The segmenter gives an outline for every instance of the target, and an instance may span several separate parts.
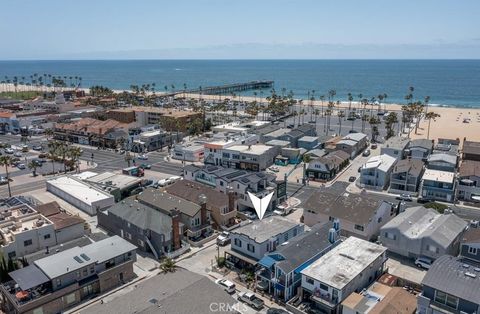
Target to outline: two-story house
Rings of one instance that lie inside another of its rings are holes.
[[[425,161],[432,152],[433,150],[433,141],[428,139],[414,139],[416,140],[411,140],[406,151],[406,154],[411,157],[409,158],[416,159],[421,159]]]
[[[480,227],[478,226],[478,222],[474,222],[474,223],[470,225],[468,230],[464,233],[461,240],[460,249],[460,255],[466,258],[470,259],[475,262],[480,262]]]
[[[427,159],[427,168],[436,170],[452,172],[455,172],[457,167],[458,160],[457,156],[449,154],[443,153],[436,153],[429,155]]]
[[[424,169],[424,162],[419,159],[404,159],[398,161],[393,168],[390,178],[390,183],[389,192],[391,193],[416,195],[420,184]]]
[[[480,161],[467,160],[463,160],[461,164],[459,169],[457,189],[457,195],[459,199],[469,202],[480,202]]]
[[[403,159],[405,156],[405,151],[408,146],[410,142],[409,138],[400,137],[398,136],[394,136],[385,141],[380,150],[381,155],[385,154],[393,157],[397,159]]]
[[[390,179],[390,175],[395,164],[397,160],[389,155],[381,155],[372,157],[361,167],[360,182],[360,186],[373,189],[382,190],[387,187]]]
[[[480,282],[478,265],[465,258],[444,255],[436,260],[429,269],[422,282],[422,291],[418,298],[417,309],[417,313],[422,314],[464,313],[480,313]]]
[[[456,185],[455,178],[455,174],[452,172],[443,171],[430,169],[426,169],[423,175],[419,194],[422,198],[432,200],[436,200],[448,202],[453,202],[455,199],[455,191]]]
[[[0,285],[0,290],[3,299],[2,310],[6,313],[18,314],[25,313],[60,313],[98,295],[102,294],[131,280],[136,276],[133,270],[133,264],[136,260],[136,247],[118,236],[114,236],[82,247],[76,247],[36,260],[31,265],[9,273],[11,280]]]
[[[311,229],[296,237],[290,240],[285,244],[278,246],[277,250],[266,254],[258,263],[259,271],[256,272],[257,276],[257,289],[265,290],[277,299],[283,302],[287,302],[297,293],[297,289],[301,286],[301,276],[300,271],[305,268],[340,243],[339,230],[339,222],[320,224],[314,225]]]
[[[424,256],[434,259],[446,254],[457,255],[459,251],[460,243],[467,226],[467,222],[453,214],[440,214],[434,209],[417,206],[408,208],[399,214],[381,228],[379,239],[383,245],[387,247],[389,251],[413,259]]]
[[[350,237],[341,243],[301,271],[302,279],[302,299],[311,301],[312,307],[324,313],[342,313],[339,304],[352,293],[356,291],[360,291],[367,287],[383,274],[386,260],[386,248],[376,244],[354,237]]]
[[[307,168],[306,166],[305,174],[310,180],[317,181],[328,181],[332,179],[343,169],[349,164],[350,156],[345,152],[341,150],[332,152],[325,156],[317,158],[309,162]]]
[[[235,268],[250,267],[254,267],[257,263],[265,254],[276,250],[278,246],[303,233],[304,231],[304,225],[279,216],[272,216],[263,219],[254,221],[231,231],[231,245],[230,249],[225,251],[228,266]]]
[[[383,198],[376,195],[363,193],[361,194],[345,193],[345,189],[346,183],[336,182],[332,187],[319,189],[317,193],[313,194],[303,205],[304,211],[303,215],[304,219],[304,223],[308,226],[312,226],[318,223],[332,222],[336,219],[340,220],[341,234],[345,236],[355,236],[363,239],[370,240],[375,239],[383,225],[392,219],[396,214],[396,205],[385,201]]]

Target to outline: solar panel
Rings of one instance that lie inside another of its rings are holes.
[[[225,178],[230,179],[237,177],[241,175],[243,175],[247,173],[244,171],[237,171],[235,172],[234,172],[230,174],[225,176]]]
[[[79,263],[83,263],[84,261],[78,256],[74,256],[74,260],[78,262]]]
[[[86,261],[89,261],[90,260],[90,256],[89,258],[86,254],[83,253],[79,255]]]

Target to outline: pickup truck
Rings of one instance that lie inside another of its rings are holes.
[[[238,300],[247,304],[253,308],[257,310],[261,310],[264,306],[264,301],[259,298],[254,294],[250,292],[239,292],[238,295]]]

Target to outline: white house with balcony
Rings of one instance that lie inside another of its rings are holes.
[[[361,168],[360,183],[362,187],[374,189],[381,190],[388,186],[392,169],[398,159],[386,154],[371,157]]]

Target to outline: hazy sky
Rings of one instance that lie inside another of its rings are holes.
[[[160,0],[82,0],[78,1],[60,0],[1,0],[0,5],[0,59],[46,59],[145,58],[480,58],[480,0],[331,0]]]

